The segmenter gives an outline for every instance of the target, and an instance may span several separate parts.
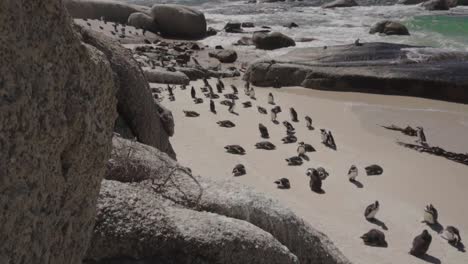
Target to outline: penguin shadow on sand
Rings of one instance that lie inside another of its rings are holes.
[[[436,257],[433,256],[426,253],[422,256],[414,256],[417,258],[429,263],[436,264],[440,264],[442,263],[441,260]]]
[[[368,218],[370,219],[365,219],[369,222],[378,226],[382,228],[382,229],[387,231],[388,229],[388,228],[384,222],[376,218]]]
[[[358,188],[363,188],[364,186],[361,182],[355,179],[353,180],[350,179],[349,181],[353,184]]]
[[[463,253],[467,252],[466,251],[465,246],[463,243],[464,242],[459,241],[457,244],[448,242],[449,246],[450,245],[459,251]]]
[[[276,120],[273,120],[275,121],[271,121],[276,125],[280,124],[280,122]]]
[[[433,224],[428,223],[423,221],[423,223],[427,223],[425,224],[430,227],[432,230],[438,234],[441,234],[444,228],[443,227],[439,222],[437,222]]]

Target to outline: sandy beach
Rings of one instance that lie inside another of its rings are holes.
[[[239,102],[236,108],[237,116],[228,112],[227,107],[216,102],[217,114],[210,113],[207,98],[203,104],[194,104],[190,99],[190,85],[187,90],[174,89],[175,101],[164,100],[163,104],[174,112],[176,135],[171,139],[180,163],[191,168],[195,173],[222,179],[231,178],[276,198],[327,235],[353,263],[464,263],[468,261],[468,255],[451,246],[436,232],[421,222],[425,205],[431,203],[438,209],[441,226],[452,225],[458,227],[462,235],[468,232],[468,209],[464,203],[468,198],[465,188],[468,184],[468,167],[462,164],[399,146],[396,141],[413,143],[415,139],[383,128],[379,125],[424,126],[429,143],[454,151],[466,152],[468,148],[467,135],[468,106],[464,105],[407,97],[317,91],[296,87],[280,88],[256,88],[256,100],[251,108],[243,108]],[[282,144],[281,138],[285,136],[285,127],[281,124],[275,125],[270,120],[270,115],[262,115],[256,110],[259,105],[269,110],[271,106],[266,102],[269,91],[273,93],[276,102],[284,111],[278,115],[278,121],[290,120],[288,107],[294,107],[299,115],[299,123],[293,123],[299,141],[311,144],[317,151],[309,154],[310,161],[296,167],[288,166],[285,159],[296,155],[297,144]],[[433,237],[433,241],[428,252],[430,256],[425,260],[418,259],[408,254],[412,241],[424,229],[428,229]],[[309,187],[309,179],[305,174],[306,168],[314,168],[323,166],[331,175],[323,183],[324,194],[313,193]],[[365,246],[359,237],[374,227],[384,231],[389,245],[387,249]],[[382,205],[377,218],[387,226],[388,231],[364,219],[364,208],[376,200]],[[270,151],[255,149],[254,143],[262,141],[258,128],[260,122],[269,129],[271,141],[278,149]],[[337,144],[337,152],[321,144],[320,128],[331,129]],[[230,93],[230,83],[239,87],[240,102],[250,100],[243,92],[243,82],[239,79],[225,79],[226,93]],[[364,187],[359,188],[347,180],[347,171],[353,163],[359,170],[358,180]],[[226,153],[223,146],[237,143],[246,149],[246,155],[241,156]],[[380,164],[385,172],[379,176],[366,176],[364,167],[373,164]],[[278,190],[273,181],[286,176],[291,182],[291,190]],[[239,163],[246,165],[247,175],[234,178],[231,173],[233,167]],[[215,122],[229,119],[237,125],[233,128],[220,128]],[[304,120],[305,115],[311,116],[315,130],[307,130]],[[201,116],[195,118],[185,117],[183,110],[197,111]],[[191,82],[200,97],[203,82]],[[211,79],[210,84],[215,87],[216,80]],[[153,83],[152,87],[166,87]]]

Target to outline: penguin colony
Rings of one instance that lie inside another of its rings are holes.
[[[307,168],[305,173],[308,178],[311,191],[320,194],[324,194],[323,183],[330,174],[322,167]],[[420,258],[425,256],[429,249],[432,241],[432,235],[425,229],[415,237],[410,247],[409,254]],[[297,154],[284,159],[288,166],[302,166],[308,160],[307,153],[316,151],[313,146],[302,141],[297,144]],[[365,245],[376,247],[388,247],[385,237],[385,233],[377,229],[371,229],[360,237]],[[447,226],[441,233],[441,237],[455,247],[463,246],[459,230],[453,226]],[[438,224],[438,210],[430,203],[423,209],[422,222],[432,227]],[[204,86],[200,90],[206,97],[210,98],[209,105],[209,110],[213,115],[217,113],[214,99],[221,98],[213,90],[207,79],[204,79]],[[236,100],[239,100],[237,86],[231,85],[232,93],[223,95],[227,99],[219,102],[219,104],[227,106],[230,113],[235,114]],[[285,131],[285,136],[281,139],[284,144],[292,144],[298,141],[294,127],[288,120],[282,121]],[[364,218],[370,222],[381,222],[375,217],[380,209],[380,201],[376,201],[366,207],[364,211]],[[276,102],[273,94],[269,93],[266,103],[273,106],[270,110],[271,120],[275,125],[280,124],[277,120],[278,114],[282,112],[281,108]],[[324,129],[320,129],[321,141],[327,147],[337,151],[337,146],[331,131]],[[244,94],[252,100],[241,103],[245,109],[252,107],[252,101],[256,101],[254,88],[247,82],[244,87]],[[355,165],[351,165],[346,175],[351,183],[358,184],[359,168]],[[227,153],[239,155],[245,155],[246,151],[242,146],[234,144],[224,146]],[[367,176],[383,174],[383,168],[375,163],[364,168]],[[254,145],[257,150],[266,150],[271,151],[276,149],[275,145],[269,141],[260,141]],[[286,190],[292,188],[289,178],[281,178],[273,182],[280,189]],[[232,170],[233,176],[242,176],[247,174],[247,168],[242,164],[236,164]],[[264,140],[270,138],[267,126],[258,123],[259,137]],[[301,123],[297,112],[292,106],[289,110],[290,122]],[[417,131],[418,141],[421,145],[427,144],[423,129],[418,126]],[[237,126],[229,119],[216,122],[220,127],[231,128]],[[203,103],[202,99],[197,97],[197,93],[193,85],[190,90],[190,94],[195,104]],[[305,126],[308,130],[314,130],[311,116],[304,116]],[[219,95],[225,90],[225,86],[221,79],[217,79],[216,89]],[[197,117],[201,114],[194,111],[184,110],[185,116],[190,117]],[[168,85],[167,89],[169,100],[174,101],[173,86]],[[258,113],[264,115],[268,113],[267,109],[261,106],[257,106]],[[161,89],[156,89],[157,94],[161,93]],[[180,89],[185,91],[185,85]]]

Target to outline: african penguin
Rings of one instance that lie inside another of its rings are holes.
[[[306,123],[306,127],[310,130],[311,130],[313,129],[312,124],[312,118],[308,116],[305,116]]]
[[[379,210],[379,202],[377,201],[375,201],[375,203],[368,205],[365,210],[364,215],[367,220],[371,220],[375,219],[375,216]]]
[[[417,257],[421,257],[425,255],[428,250],[432,240],[432,237],[427,230],[423,230],[423,232],[419,235],[414,238],[410,252],[410,254],[415,256]]]
[[[461,237],[458,229],[452,226],[447,226],[443,232],[442,237],[448,241],[451,244],[458,246],[461,241]]]
[[[290,109],[291,119],[293,122],[299,122],[298,118],[297,113],[294,108],[291,107]]]
[[[232,122],[228,120],[224,120],[222,121],[218,121],[217,124],[221,127],[230,128],[235,127],[235,124]]]
[[[231,103],[228,110],[230,113],[234,113],[235,109],[235,105],[236,105],[234,98],[233,100],[232,98]]]
[[[273,110],[275,109],[271,109],[270,114],[271,112],[271,121],[274,123],[278,121],[276,120],[277,118],[277,113]]]
[[[378,247],[387,247],[387,243],[385,239],[385,235],[382,231],[375,229],[371,229],[371,230],[360,237],[363,241],[365,245],[373,246]]]
[[[196,97],[196,92],[194,87],[192,85],[191,90],[191,96],[194,100]]]
[[[356,166],[354,165],[352,165],[349,170],[348,173],[348,175],[349,181],[353,182],[355,181],[357,176],[358,176],[358,170]]]
[[[218,93],[222,93],[222,88],[220,84],[218,82],[216,85],[217,91]]]
[[[257,106],[258,112],[261,114],[267,114],[267,110],[264,108],[260,106]]]
[[[272,93],[269,93],[268,98],[268,103],[272,105],[276,104],[274,102],[274,98]]]
[[[326,144],[327,142],[328,134],[325,129],[320,129],[321,135],[321,139],[323,144]]]
[[[313,168],[310,168],[306,170],[306,175],[310,178],[309,183],[311,190],[317,193],[323,193],[322,186],[322,181],[317,170]]]
[[[293,135],[287,135],[286,137],[282,138],[282,140],[284,144],[288,144],[297,142],[297,137]]]
[[[284,160],[288,161],[287,162],[289,166],[299,166],[303,164],[301,163],[303,163],[301,158],[296,156],[294,156],[292,157]]]
[[[292,125],[292,124],[287,121],[283,121],[283,125],[285,126],[288,131],[295,131],[295,129]]]
[[[193,111],[184,111],[186,110],[183,111],[186,117],[198,117],[199,115],[197,112]]]
[[[305,143],[303,142],[299,142],[299,144],[297,148],[297,150],[298,156],[302,156],[305,155],[306,151],[305,147]]]
[[[258,127],[259,127],[259,130],[262,138],[268,139],[269,137],[268,129],[262,124],[260,123]]]
[[[417,142],[421,144],[422,145],[427,145],[426,138],[423,128],[418,126],[417,128],[416,126],[416,131],[418,139]]]
[[[322,167],[318,167],[316,170],[318,173],[321,180],[325,180],[329,175],[329,173]]]
[[[204,86],[207,87],[209,86],[209,82],[208,82],[207,78],[203,78]]]
[[[259,142],[255,144],[255,147],[258,149],[269,150],[273,150],[277,147],[275,145],[268,141],[261,141],[263,142]]]
[[[246,174],[246,170],[244,165],[240,164],[237,164],[233,169],[232,174],[235,176],[241,176]]]
[[[437,223],[438,219],[438,212],[436,208],[431,204],[430,204],[426,206],[424,212],[424,222],[430,225],[433,225]]]
[[[277,184],[277,187],[280,189],[290,189],[290,181],[286,178],[282,178],[278,180],[273,183]]]
[[[220,78],[216,79],[218,80],[218,83],[221,87],[223,90],[225,87],[225,86],[221,79]]]
[[[250,94],[250,98],[254,100],[256,99],[255,96],[255,89],[253,87],[250,89],[250,93],[248,94]]]
[[[245,154],[245,149],[238,145],[228,145],[224,147],[228,153],[241,155]]]
[[[173,89],[168,83],[167,88],[168,91],[170,97],[171,95],[173,98],[174,94],[173,93]]]
[[[215,105],[213,100],[210,100],[210,110],[211,112],[216,114],[216,112]]]
[[[235,85],[231,85],[231,87],[233,91],[234,94],[238,94],[238,90],[236,86]]]

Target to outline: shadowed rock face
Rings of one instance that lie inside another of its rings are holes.
[[[319,48],[311,48],[299,49],[279,58],[275,61],[259,61],[251,64],[243,78],[259,86],[300,86],[317,89],[339,91],[363,92],[423,97],[464,103],[468,103],[468,53],[458,52],[443,52],[428,48],[386,43],[366,43],[361,46],[349,45],[336,46],[325,49]]]
[[[114,83],[109,63],[103,54],[93,47],[81,43],[72,29],[71,22],[60,0],[1,0],[0,5],[0,57],[2,63],[0,67],[0,240],[0,263],[24,263],[79,264],[88,246],[95,217],[95,206],[105,168],[104,163],[110,156],[112,131],[116,116],[115,107],[116,103]]]
[[[127,4],[123,2],[108,0],[64,0],[64,2],[68,11],[73,18],[90,19],[101,19],[102,16],[106,21],[115,22],[123,24],[126,24],[131,14],[139,12],[144,12],[150,10],[147,7]]]
[[[94,235],[86,263],[159,263],[157,261],[167,261],[162,263],[326,263],[350,263],[334,246],[327,237],[307,224],[288,209],[274,200],[256,192],[251,188],[229,181],[216,181],[202,176],[192,176],[189,170],[181,166],[164,154],[151,147],[115,137],[113,141],[114,147],[99,200],[97,222]]]

